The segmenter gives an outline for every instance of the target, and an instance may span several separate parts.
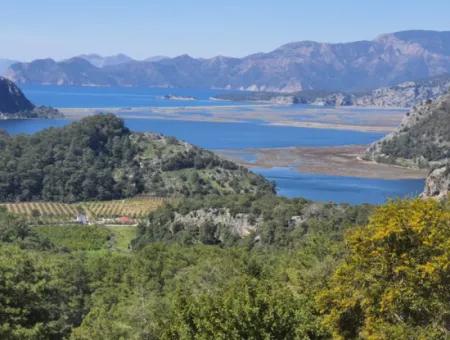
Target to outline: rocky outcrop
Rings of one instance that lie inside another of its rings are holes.
[[[303,91],[291,94],[287,94],[272,92],[253,92],[247,91],[219,94],[216,99],[239,101],[246,101],[265,102],[277,104],[307,104],[327,106],[353,106],[376,107],[412,107],[433,100],[446,93],[450,87],[450,75],[443,75],[418,81],[412,81],[404,82],[394,86],[380,88],[364,93],[327,92],[325,91]]]
[[[441,166],[436,167],[430,171],[426,179],[425,188],[421,196],[421,197],[426,198],[434,197],[432,198],[442,199],[447,198],[450,192],[450,163],[446,162],[448,163]]]
[[[151,86],[216,88],[242,90],[291,93],[301,91],[318,90],[346,92],[365,91],[406,81],[437,76],[450,72],[450,32],[424,31],[407,31],[383,35],[375,40],[333,44],[308,41],[303,41],[286,44],[268,53],[258,53],[242,58],[236,58],[219,56],[207,59],[191,57],[187,55],[151,61],[132,61],[100,67],[95,66],[80,57],[58,62],[50,59],[34,61],[30,63],[17,63],[11,66],[7,73],[9,78],[20,83],[30,83],[64,85],[131,86]],[[97,65],[103,65],[103,60],[88,58]]]
[[[18,87],[11,81],[5,78],[0,77],[0,119],[29,118],[49,118],[60,117],[62,116],[59,111],[51,107],[41,106],[37,107],[29,101]]]
[[[226,226],[231,233],[240,237],[244,237],[255,231],[260,223],[262,222],[262,218],[255,219],[251,219],[250,214],[246,214],[240,213],[232,215],[229,209],[219,209],[211,208],[206,210],[202,209],[191,211],[187,214],[183,215],[176,212],[173,221],[173,226],[180,225],[198,225],[198,226],[210,223],[211,224]],[[220,235],[216,235],[217,238],[220,238]]]
[[[0,77],[0,113],[7,114],[13,114],[21,112],[30,111],[34,109],[34,105],[29,101],[18,87],[11,81],[7,79]]]
[[[378,88],[364,94],[354,93],[350,94],[341,92],[333,93],[323,97],[318,97],[310,103],[317,105],[336,106],[346,106],[351,105],[355,106],[376,107],[411,107],[436,99],[440,96],[446,94],[450,88],[450,75],[446,74],[441,76],[415,81],[411,81],[403,82],[395,86]]]
[[[420,81],[408,81],[395,86],[376,89],[365,95],[353,96],[352,101],[352,105],[363,106],[390,107],[412,107],[430,100],[434,100],[440,96],[448,92],[450,85],[450,75],[445,75]]]
[[[319,97],[315,99],[312,103],[314,105],[335,106],[346,106],[353,105],[354,96],[348,94],[342,93],[334,93],[324,97]]]

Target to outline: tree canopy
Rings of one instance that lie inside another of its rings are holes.
[[[343,264],[339,266],[329,282],[329,288],[319,295],[318,301],[325,316],[324,321],[336,338],[349,339],[355,338],[398,339],[414,338],[441,339],[447,338],[450,334],[450,206],[430,200],[417,200],[391,202],[377,209],[367,226],[352,230],[346,238],[349,252]]]

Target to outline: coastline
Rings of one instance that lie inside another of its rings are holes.
[[[284,167],[294,168],[300,172],[305,173],[312,173],[337,176],[357,177],[379,179],[424,179],[428,171],[424,169],[413,169],[394,165],[377,163],[370,161],[364,161],[360,157],[368,145],[351,145],[349,146],[327,147],[302,147],[249,149],[233,150],[220,150],[216,152],[222,156],[250,169],[253,168],[261,168]],[[248,155],[252,155],[253,159],[248,161]]]
[[[203,106],[153,107],[129,107],[119,108],[115,107],[95,108],[58,108],[67,119],[80,119],[89,115],[101,113],[113,113],[128,119],[152,119],[198,121],[206,122],[235,123],[252,121],[270,125],[324,129],[347,130],[366,132],[388,133],[394,130],[400,123],[404,115],[404,111],[395,109],[373,109],[349,107],[345,108],[288,106],[284,105],[272,105],[253,104],[251,105]],[[370,113],[364,112],[371,109]]]

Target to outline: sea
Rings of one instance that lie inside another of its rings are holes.
[[[186,116],[196,112],[192,108],[231,106],[245,115],[245,104],[218,100],[213,98],[225,91],[219,90],[160,88],[117,88],[52,86],[35,85],[22,87],[23,92],[34,104],[68,108],[124,108],[123,112],[119,110],[119,114],[131,130],[141,132],[151,131],[165,134],[211,150],[283,147],[321,147],[345,145],[369,144],[384,136],[380,133],[345,130],[321,129],[270,125],[260,120],[251,120],[239,122],[220,122],[164,119],[162,115],[152,116],[145,116],[145,110],[140,116],[135,114],[131,115],[127,109],[139,107],[146,108],[177,108],[182,112],[186,107]],[[303,173],[293,168],[252,168],[251,170],[267,178],[276,184],[278,194],[287,197],[302,197],[317,201],[357,204],[379,204],[391,199],[415,196],[422,191],[424,184],[423,179],[406,179],[390,180],[353,177],[334,176],[312,173]],[[0,128],[12,134],[33,133],[49,127],[59,127],[71,123],[70,119],[34,119],[30,120],[0,120]],[[177,100],[169,100],[164,96],[171,96]]]

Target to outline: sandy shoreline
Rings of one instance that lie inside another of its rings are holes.
[[[279,148],[250,149],[234,150],[222,150],[218,152],[221,155],[251,169],[253,167],[261,167],[265,168],[276,167],[290,167],[295,168],[304,173],[315,173],[328,175],[385,179],[422,179],[426,177],[427,171],[422,169],[414,169],[397,166],[366,161],[359,159],[368,145],[357,145],[355,146],[323,147],[301,147]],[[255,157],[254,161],[247,161],[249,153]]]
[[[250,104],[248,105],[206,106],[178,107],[135,107],[113,108],[58,108],[68,119],[80,119],[86,116],[99,113],[113,113],[128,119],[150,119],[181,120],[205,122],[228,122],[232,123],[253,121],[271,125],[323,129],[348,130],[367,132],[388,133],[395,129],[399,124],[405,112],[397,109],[373,109],[353,107],[340,107],[336,108],[326,107],[311,107],[259,104]]]
[[[371,132],[388,133],[394,130],[390,127],[384,126],[366,126],[347,124],[337,124],[314,122],[294,122],[288,121],[290,122],[279,122],[271,123],[268,125],[281,126],[285,126],[305,128],[331,129],[336,130],[347,130],[365,132]]]

